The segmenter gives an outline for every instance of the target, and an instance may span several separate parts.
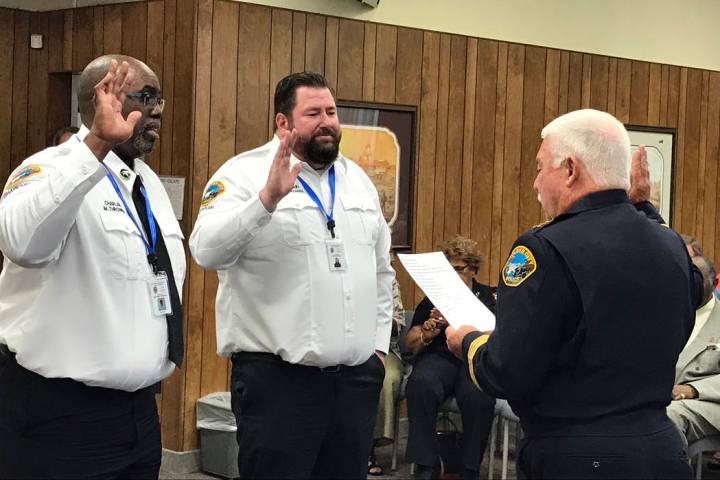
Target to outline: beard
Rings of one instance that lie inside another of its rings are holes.
[[[146,133],[143,127],[139,127],[141,128],[140,132],[134,134],[131,140],[132,145],[134,149],[142,155],[149,153],[153,150],[156,140],[155,138]]]
[[[341,133],[335,131],[329,128],[321,128],[308,139],[302,138],[298,138],[299,145],[297,147],[302,153],[306,162],[315,166],[326,167],[333,163],[337,157],[339,152],[339,144],[341,137]],[[316,139],[320,136],[329,136],[333,139],[328,142],[321,142]]]

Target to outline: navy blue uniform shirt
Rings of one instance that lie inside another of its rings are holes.
[[[472,377],[487,394],[508,399],[526,429],[536,425],[553,425],[591,421],[611,415],[643,410],[664,408],[671,400],[676,360],[692,329],[695,310],[702,296],[702,283],[678,234],[657,221],[660,217],[649,204],[634,207],[623,190],[605,190],[586,195],[552,221],[527,231],[517,239],[499,280],[496,329],[485,345],[479,333],[468,334],[463,341],[463,351]]]

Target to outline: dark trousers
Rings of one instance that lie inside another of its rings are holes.
[[[160,426],[152,387],[134,393],[88,386],[69,379],[49,379],[20,367],[13,356],[0,354],[0,478],[78,478],[154,479],[158,477],[161,458]]]
[[[341,367],[337,372],[323,372],[318,368],[287,363],[275,355],[262,353],[239,353],[232,356],[231,394],[233,411],[238,425],[239,467],[241,478],[348,478],[365,479],[367,471],[367,453],[370,449],[379,395],[384,377],[384,367],[376,354],[363,364],[353,367]]]
[[[494,416],[495,399],[476,387],[472,382],[464,366],[442,355],[429,353],[420,356],[414,366],[406,387],[409,428],[407,451],[407,460],[423,466],[434,466],[438,458],[438,448],[436,432],[437,415],[439,407],[449,396],[454,395],[461,413],[463,429],[462,459],[463,467],[470,470],[479,470]]]
[[[650,420],[644,425],[638,425],[637,431],[642,433],[632,433],[633,428],[619,429],[599,429],[594,426],[576,426],[569,432],[561,428],[553,428],[549,434],[530,434],[521,441],[518,456],[518,473],[529,479],[691,479],[692,472],[680,433],[668,418],[664,420]]]

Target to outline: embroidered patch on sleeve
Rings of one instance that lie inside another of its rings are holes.
[[[39,165],[28,165],[19,168],[10,178],[5,187],[3,192],[7,192],[28,181],[29,178],[42,172],[42,167]]]
[[[201,202],[201,207],[204,207],[208,205],[212,202],[220,195],[225,191],[225,187],[222,181],[213,181],[206,189],[203,195]]]
[[[519,285],[533,274],[537,268],[537,263],[530,249],[524,246],[520,245],[513,249],[502,271],[503,282],[510,287],[515,287]]]

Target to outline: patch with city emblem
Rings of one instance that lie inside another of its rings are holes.
[[[513,249],[502,271],[503,282],[510,287],[517,287],[537,270],[537,263],[535,258],[529,248],[519,245]]]

